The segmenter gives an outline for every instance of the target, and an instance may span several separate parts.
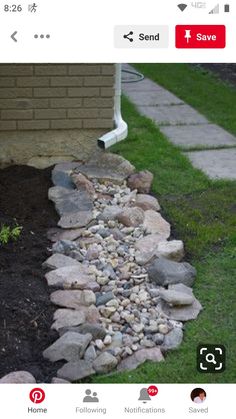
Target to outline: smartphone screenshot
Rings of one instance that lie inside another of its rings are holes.
[[[31,418],[154,418],[173,419],[235,417],[234,396],[236,389],[236,140],[236,7],[234,1],[158,1],[68,0],[0,1],[0,416],[6,418],[26,419]]]

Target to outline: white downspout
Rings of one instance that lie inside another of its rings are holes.
[[[114,122],[116,128],[100,137],[98,140],[98,146],[104,149],[106,149],[111,146],[118,142],[123,140],[127,137],[128,131],[128,127],[126,123],[122,118],[121,111],[121,64],[116,64],[115,88],[114,107]]]

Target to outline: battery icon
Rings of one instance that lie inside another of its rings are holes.
[[[224,12],[227,13],[231,12],[230,11],[230,5],[229,4],[225,4],[224,8]]]

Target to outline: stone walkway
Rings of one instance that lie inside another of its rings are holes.
[[[174,95],[162,87],[150,80],[145,78],[144,80],[136,83],[123,83],[123,91],[130,101],[134,103],[141,114],[153,120],[158,126],[161,132],[174,144],[180,147],[195,167],[200,169],[212,179],[236,179],[236,137],[232,135],[217,125],[211,123],[202,115],[190,106]],[[132,79],[132,75],[124,74],[125,79]],[[126,69],[136,71],[131,66],[125,65]]]

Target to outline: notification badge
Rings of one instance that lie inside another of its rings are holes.
[[[45,399],[45,393],[43,389],[39,388],[36,388],[32,389],[29,395],[29,397],[32,403],[37,404],[38,404],[42,403]]]

